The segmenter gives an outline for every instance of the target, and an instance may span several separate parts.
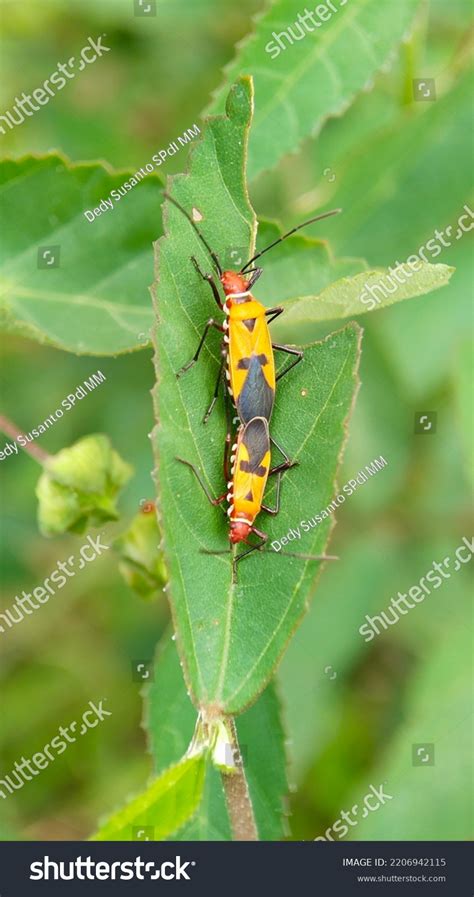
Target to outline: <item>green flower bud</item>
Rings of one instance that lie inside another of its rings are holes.
[[[120,557],[119,569],[127,584],[141,597],[147,600],[152,600],[163,587],[167,580],[165,565],[159,547],[161,536],[156,517],[155,508],[153,502],[147,502],[143,507],[141,512],[134,517],[130,526],[122,535],[115,540],[114,547],[119,553]]]
[[[37,484],[36,493],[39,502],[38,519],[40,530],[46,536],[58,535],[67,531],[81,533],[88,527],[97,527],[108,521],[118,519],[116,500],[120,490],[130,477],[133,471],[114,450],[107,435],[98,434],[84,438],[50,458],[44,466],[44,471]]]

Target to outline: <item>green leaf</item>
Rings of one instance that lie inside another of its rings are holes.
[[[271,683],[252,707],[236,719],[238,738],[260,840],[280,840],[286,833],[283,801],[288,791],[283,727],[281,722],[279,702],[274,687]],[[176,649],[169,637],[160,645],[154,669],[154,677],[147,694],[146,728],[149,734],[150,749],[155,763],[155,770],[158,774],[182,755],[190,742],[196,719],[196,712],[187,693]],[[221,779],[218,771],[210,767],[207,772],[202,801],[194,816],[171,840],[232,840]]]
[[[160,232],[161,179],[154,173],[147,175],[123,196],[91,223],[84,216],[84,211],[98,208],[101,200],[110,198],[111,191],[130,181],[131,172],[116,173],[97,163],[73,165],[55,152],[42,157],[29,156],[0,163],[0,196],[2,244],[0,267],[1,280],[0,309],[3,329],[79,354],[113,355],[144,346],[149,339],[152,314],[148,288],[153,278],[151,244]],[[45,259],[59,259],[59,266],[38,268],[39,247],[61,247]]]
[[[457,229],[452,218],[463,213],[463,206],[469,199],[470,191],[466,183],[465,172],[471,160],[471,145],[459,136],[469,126],[474,75],[470,72],[458,79],[449,91],[434,102],[415,103],[415,109],[399,116],[393,125],[359,143],[356,147],[350,146],[338,165],[337,176],[327,194],[326,202],[342,207],[344,212],[331,221],[331,243],[339,253],[350,252],[369,258],[374,265],[394,265],[397,259],[402,262],[434,236],[436,228],[442,229],[451,224],[451,234],[446,235],[455,245]],[[437,245],[427,249],[426,256],[443,262],[446,248],[438,237]],[[433,178],[442,180],[444,190],[433,190]],[[447,166],[455,154],[458,165]]]
[[[335,281],[316,295],[296,298],[286,303],[284,316],[275,329],[281,335],[287,327],[312,324],[320,321],[337,319],[356,315],[389,306],[395,303],[427,293],[446,285],[455,269],[446,265],[421,264],[420,270],[411,272],[407,265],[403,267],[408,279],[403,283],[398,284],[388,270],[371,270]]]
[[[266,685],[295,627],[305,611],[319,563],[279,556],[274,552],[253,554],[240,565],[238,586],[232,584],[230,552],[222,556],[203,556],[201,549],[228,550],[227,524],[220,509],[209,507],[190,470],[176,461],[176,455],[198,465],[212,493],[222,493],[222,456],[225,428],[223,412],[217,410],[205,427],[201,421],[214,386],[219,360],[219,335],[192,371],[177,381],[176,371],[192,356],[206,320],[216,311],[206,283],[201,284],[192,265],[184,261],[195,253],[206,271],[210,262],[189,223],[174,206],[166,209],[168,236],[159,246],[159,284],[155,302],[159,324],[156,330],[157,358],[156,418],[160,421],[154,433],[164,554],[170,576],[169,595],[188,684],[196,704],[235,715],[254,700]],[[354,393],[360,334],[355,324],[306,349],[304,362],[281,384],[272,423],[273,434],[300,466],[284,476],[283,507],[278,517],[263,523],[271,541],[329,505]],[[226,117],[211,118],[192,156],[190,174],[173,179],[173,191],[185,208],[195,207],[201,216],[200,225],[213,248],[221,255],[226,246],[245,247],[251,236],[252,220],[244,185],[245,138],[251,112],[251,83],[242,78],[230,94]],[[320,526],[301,541],[303,553],[322,554],[332,525],[329,513]],[[268,488],[268,503],[274,503],[275,483]],[[235,243],[225,242],[234,231]]]
[[[92,223],[83,217],[83,210],[97,207],[101,198],[109,198],[112,189],[122,185],[131,173],[113,174],[98,164],[72,165],[56,154],[39,158],[33,157],[0,163],[0,206],[3,210],[0,319],[3,329],[80,354],[115,354],[147,346],[152,313],[148,287],[152,280],[151,242],[161,230],[159,210],[161,181],[154,175],[141,182]],[[271,301],[279,301],[282,288],[294,286],[285,295],[294,295],[295,287],[301,295],[331,282],[340,274],[352,274],[362,269],[364,262],[357,260],[334,260],[324,244],[296,237],[283,244],[277,255],[269,255],[263,283]],[[60,245],[59,268],[37,269],[38,246]],[[269,245],[280,233],[272,223],[261,222],[259,228],[259,246]],[[27,215],[17,228],[14,206],[20,204],[23,209],[33,194],[38,205],[35,216]],[[229,231],[226,247],[228,264],[238,265],[235,235]],[[97,253],[99,243],[105,248]]]
[[[206,764],[206,753],[201,753],[189,758],[185,758],[165,771],[141,794],[125,807],[114,814],[98,831],[91,839],[107,841],[136,840],[133,831],[150,825],[153,829],[153,836],[150,840],[166,840],[194,813],[200,802],[203,790]]]
[[[255,79],[257,111],[249,149],[249,179],[253,178],[263,171],[274,166],[283,155],[297,150],[303,139],[318,132],[327,117],[341,114],[353,100],[357,93],[368,86],[375,73],[388,62],[412,23],[419,4],[418,0],[400,0],[396,3],[381,3],[377,0],[361,0],[343,6],[338,2],[334,4],[336,10],[326,22],[318,17],[311,33],[304,34],[304,26],[294,25],[303,9],[299,0],[277,0],[256,22],[254,34],[240,46],[236,58],[226,69],[226,83],[218,91],[210,108],[211,112],[222,111],[227,85],[241,73],[252,72]],[[270,45],[274,43],[273,32],[280,33],[291,27],[299,39],[288,46],[288,37],[281,40],[286,47],[277,55]]]
[[[471,237],[460,229],[458,222],[464,215],[463,227],[472,229],[472,194],[464,174],[471,166],[473,142],[462,138],[471,128],[473,79],[471,70],[454,79],[451,89],[434,102],[416,103],[389,127],[354,146],[350,145],[343,159],[333,162],[331,139],[323,157],[327,164],[333,164],[337,175],[332,185],[326,184],[323,203],[342,207],[344,212],[331,220],[331,243],[336,255],[350,253],[367,258],[375,266],[392,266],[417,253],[428,262],[442,262],[457,269],[446,290],[431,297],[429,303],[419,300],[407,306],[401,305],[376,318],[378,337],[384,343],[392,365],[408,394],[418,402],[450,375],[453,357],[473,319],[471,299],[473,276]],[[337,122],[340,144],[344,143],[344,118]],[[317,154],[328,130],[331,138],[331,122],[315,148]],[[420,351],[420,346],[434,346],[437,352]],[[434,189],[433,184],[443,184],[443,189]],[[443,79],[436,87],[443,89]]]

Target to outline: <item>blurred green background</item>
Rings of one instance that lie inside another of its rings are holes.
[[[292,838],[315,839],[374,785],[384,783],[393,800],[350,831],[353,838],[472,838],[467,774],[472,748],[467,736],[473,718],[468,688],[473,667],[466,634],[469,623],[469,565],[462,569],[394,627],[367,644],[357,632],[366,614],[385,610],[393,596],[418,582],[434,561],[449,556],[471,530],[472,410],[466,390],[473,364],[466,342],[472,322],[472,236],[466,235],[439,259],[458,268],[448,288],[359,320],[365,329],[360,391],[339,484],[382,454],[389,464],[341,507],[331,549],[343,560],[324,572],[309,614],[289,648],[278,675],[287,733],[292,789],[289,804]],[[258,214],[273,216],[289,226],[320,205],[341,204],[346,212],[330,226],[330,246],[339,255],[363,257],[372,265],[389,265],[415,252],[438,229],[454,223],[472,197],[468,174],[474,153],[468,122],[473,97],[465,80],[470,46],[468,0],[432,0],[420,15],[415,36],[342,117],[328,121],[319,136],[252,185],[251,196]],[[151,769],[142,722],[141,685],[132,679],[132,662],[150,659],[169,619],[164,594],[147,604],[127,589],[111,553],[96,561],[31,618],[0,637],[2,672],[0,777],[52,739],[59,726],[79,718],[89,701],[105,698],[113,716],[66,751],[45,772],[0,804],[0,835],[5,838],[68,839],[88,837],[100,815],[143,785]],[[15,95],[38,86],[57,65],[101,33],[113,51],[86,69],[35,116],[1,138],[6,155],[60,149],[74,161],[100,159],[135,170],[199,119],[238,41],[250,31],[252,16],[265,7],[261,0],[157,0],[157,17],[137,18],[129,0],[14,2],[1,3],[3,37],[0,112],[12,107]],[[40,443],[51,454],[88,433],[104,432],[136,472],[122,498],[123,525],[153,493],[150,452],[152,364],[149,350],[117,358],[78,358],[15,337],[2,342],[2,411],[27,432],[50,414],[69,391],[100,368],[107,380],[53,427]],[[34,489],[40,468],[24,453],[1,462],[4,590],[1,607],[10,607],[16,595],[40,584],[59,561],[78,551],[82,537],[46,540],[37,533]],[[413,103],[411,78],[436,78],[437,100],[432,103]],[[413,767],[412,744],[435,743],[435,766]],[[437,412],[437,433],[415,435],[414,418],[417,411]],[[161,167],[164,174],[184,169],[185,150]],[[307,330],[294,341],[308,341]]]

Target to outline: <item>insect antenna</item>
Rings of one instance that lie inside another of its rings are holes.
[[[338,556],[326,555],[313,555],[299,554],[291,552],[275,552],[272,550],[260,548],[256,545],[252,545],[251,549],[257,550],[261,553],[274,554],[281,554],[287,557],[297,558],[310,561],[313,560],[325,561],[330,560],[339,560]],[[235,585],[237,582],[237,562],[252,552],[248,550],[238,555],[233,554],[232,549],[220,550],[212,550],[201,548],[200,553],[213,556],[232,555],[232,580]]]
[[[188,212],[181,206],[179,202],[166,192],[164,190],[163,194],[164,198],[168,200],[177,207],[189,222],[195,231],[198,237],[206,248],[214,263],[219,275],[222,275],[222,269],[217,254],[212,249],[198,228],[196,223]]]
[[[275,551],[272,549],[259,549],[258,546],[252,546],[261,553],[280,555],[307,560],[317,560],[321,561],[332,560],[339,560],[339,556],[329,555],[319,555],[301,554],[284,551]],[[231,553],[231,549],[215,550],[201,548],[199,552],[208,555],[216,556],[221,555],[227,555]],[[237,555],[238,560],[239,555]]]
[[[322,561],[333,560],[339,560],[339,556],[327,555],[312,555],[293,553],[294,552],[280,551],[276,552],[272,549],[268,550],[268,549],[262,553],[268,553],[282,555],[289,557],[297,558],[307,560],[318,560]]]
[[[315,222],[340,213],[343,210],[339,208],[321,214],[306,221],[298,225],[283,235],[259,252],[245,264],[245,265],[238,273],[243,274],[250,265],[276,245],[280,243],[293,234],[303,228]]]

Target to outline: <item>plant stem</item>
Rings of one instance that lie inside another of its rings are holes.
[[[47,462],[50,456],[47,452],[38,446],[31,443],[27,442],[25,446],[21,445],[19,446],[39,463],[43,465]],[[21,429],[20,429],[11,421],[7,417],[0,415],[0,430],[16,441],[18,436],[26,436]]]
[[[249,792],[236,732],[235,724],[233,719],[228,719],[228,723],[231,730],[233,739],[232,748],[237,770],[231,773],[221,773],[226,802],[234,841],[258,841],[259,839]]]

